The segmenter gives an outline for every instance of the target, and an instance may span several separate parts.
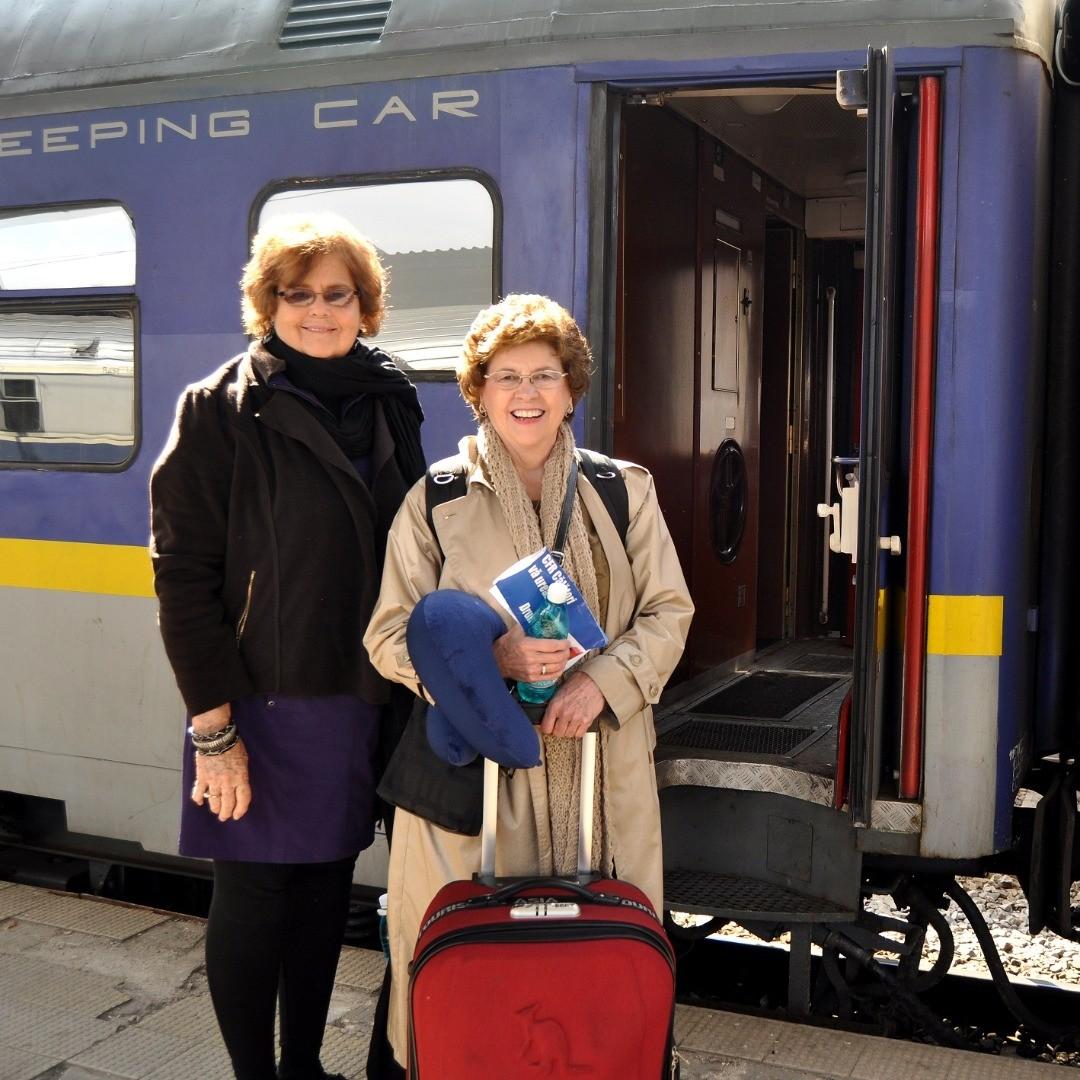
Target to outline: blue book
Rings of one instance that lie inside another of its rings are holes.
[[[548,586],[558,580],[565,582],[572,596],[567,606],[571,655],[568,668],[590,651],[602,648],[607,644],[607,638],[573,580],[566,574],[548,548],[544,547],[537,552],[518,561],[497,577],[490,591],[495,600],[515,617],[527,633],[534,612],[545,604]]]

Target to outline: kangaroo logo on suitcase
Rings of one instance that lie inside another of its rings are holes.
[[[555,1018],[538,1016],[540,1005],[532,1004],[516,1011],[523,1021],[526,1041],[523,1051],[523,1058],[528,1066],[544,1075],[559,1077],[570,1074],[585,1075],[592,1074],[595,1070],[590,1066],[571,1063],[569,1041],[563,1026]]]

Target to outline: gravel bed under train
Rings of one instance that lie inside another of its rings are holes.
[[[959,882],[973,899],[986,920],[1006,970],[1010,975],[1080,986],[1080,943],[1067,940],[1045,930],[1032,937],[1028,932],[1028,907],[1024,893],[1015,879],[1007,875],[991,874],[984,878],[960,878]],[[974,932],[957,906],[951,902],[945,913],[954,935],[955,955],[951,970],[959,974],[988,974],[983,955]],[[888,897],[875,897],[868,905],[869,910],[885,915],[896,914]],[[1072,897],[1074,905],[1080,903],[1080,883],[1073,885]],[[932,939],[936,936],[930,930],[928,937]]]
[[[991,874],[983,878],[959,878],[959,883],[970,895],[985,918],[1005,969],[1011,978],[1051,982],[1067,987],[1080,987],[1080,943],[1067,940],[1045,930],[1034,936],[1029,935],[1027,900],[1016,879],[1003,874]],[[1019,1040],[1010,1031],[994,1034],[987,1031],[985,1039],[975,1033],[973,1047],[1008,1056],[1014,1055],[1080,1068],[1080,1050],[1068,1046],[1051,1048],[1029,1036]],[[950,901],[945,916],[952,930],[955,950],[951,973],[990,977],[978,940],[962,912]],[[867,903],[868,910],[887,916],[900,917],[888,896],[876,896]],[[755,941],[760,940],[733,923],[720,930],[720,936]],[[929,964],[937,954],[937,934],[930,928],[924,950],[924,964]],[[688,926],[701,921],[701,917],[677,914],[674,921]],[[1080,904],[1080,883],[1075,883],[1071,894],[1074,907]],[[785,933],[780,940],[786,942],[789,938]]]
[[[1028,933],[1028,910],[1026,898],[1016,879],[1003,874],[991,874],[984,878],[959,878],[959,882],[973,899],[986,920],[1008,975],[1080,986],[1080,943],[1067,940],[1045,930],[1034,936]],[[952,971],[958,974],[990,975],[974,932],[957,906],[950,901],[945,916],[953,931],[955,950]],[[901,918],[888,896],[875,896],[867,904],[868,910],[883,915]],[[758,938],[734,924],[729,924],[720,931],[721,936],[754,941]],[[924,958],[929,961],[936,955],[936,934],[930,928]],[[676,921],[688,926],[704,920],[700,917],[677,914]],[[1072,890],[1073,905],[1080,905],[1080,883],[1075,883]],[[787,941],[786,933],[780,940]]]

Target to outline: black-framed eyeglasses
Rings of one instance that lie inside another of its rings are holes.
[[[343,307],[349,304],[353,298],[359,296],[358,290],[341,287],[336,287],[320,292],[300,287],[277,290],[276,295],[290,305],[303,307],[310,306],[317,296],[321,296],[326,304],[333,307]]]
[[[568,373],[564,371],[553,369],[543,369],[527,376],[508,369],[504,369],[484,374],[484,378],[500,389],[516,389],[525,381],[529,381],[536,389],[541,391],[554,389]]]

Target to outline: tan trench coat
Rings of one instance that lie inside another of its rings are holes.
[[[612,726],[607,743],[608,827],[617,875],[643,889],[659,912],[662,908],[662,861],[659,811],[652,752],[656,742],[651,711],[683,651],[693,607],[676,553],[658,504],[651,475],[639,466],[620,462],[628,488],[630,523],[625,548],[599,496],[582,476],[579,481],[580,496],[609,563],[610,584],[605,632],[610,645],[579,665],[597,683],[608,705],[604,716]],[[494,577],[518,559],[496,495],[480,469],[471,470],[466,496],[436,507],[433,517],[440,542],[433,539],[426,521],[424,480],[412,487],[390,531],[380,596],[364,640],[374,666],[383,676],[420,691],[406,648],[406,623],[418,599],[436,588],[455,588],[486,598]],[[398,1061],[405,1063],[407,1054],[407,973],[422,916],[438,889],[450,881],[469,877],[479,870],[480,838],[452,833],[403,810],[396,811],[388,881],[388,911],[393,982],[388,1033]],[[551,839],[536,823],[548,821],[546,784],[541,767],[501,776],[496,873],[502,876],[551,872]],[[461,452],[475,461],[475,439],[462,440]],[[513,617],[502,611],[509,627]]]

